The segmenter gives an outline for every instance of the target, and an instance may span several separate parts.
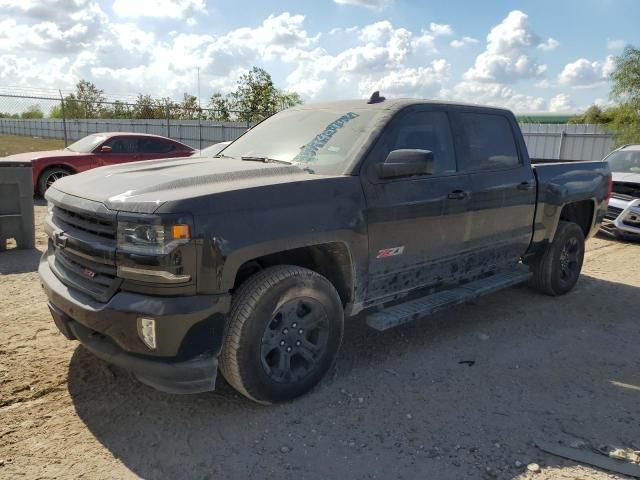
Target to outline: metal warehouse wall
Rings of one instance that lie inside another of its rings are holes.
[[[581,124],[520,124],[531,158],[541,158],[565,160],[600,160],[607,154],[614,149],[614,141],[613,134],[599,125]]]
[[[68,140],[73,141],[92,133],[111,131],[124,131],[157,134],[167,136],[196,148],[203,148],[217,142],[233,140],[242,134],[248,127],[247,123],[188,120],[111,120],[91,119],[89,120],[67,120],[66,125]],[[598,125],[572,124],[520,124],[531,157],[564,160],[600,160],[614,148],[613,134]],[[64,139],[64,120],[57,119],[25,120],[24,119],[0,119],[0,134],[21,135]]]
[[[242,122],[228,122],[188,120],[144,119],[140,120],[118,119],[90,119],[88,120],[66,120],[67,137],[70,143],[92,133],[119,131],[156,134],[166,136],[187,144],[195,148],[204,148],[212,144],[236,139],[248,129],[247,124]],[[28,136],[64,139],[65,122],[61,119],[47,119],[31,120],[2,118],[0,122],[0,134]]]

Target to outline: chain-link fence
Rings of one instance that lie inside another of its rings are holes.
[[[163,135],[196,148],[204,148],[215,143],[234,140],[254,124],[285,107],[276,105],[271,111],[240,111],[199,107],[192,96],[189,106],[167,99],[159,99],[141,95],[134,100],[130,97],[123,100],[84,100],[49,92],[38,94],[0,90],[0,134],[64,139],[66,145],[92,133],[116,131]]]
[[[80,100],[62,92],[49,91],[36,93],[4,89],[0,88],[0,134],[18,135],[62,139],[68,144],[89,134],[109,131],[148,133],[165,136],[200,149],[219,142],[234,140],[257,122],[286,107],[286,105],[274,105],[271,111],[241,111],[198,107],[195,97],[189,97],[189,102],[178,103],[169,99],[157,99],[147,96],[113,98],[103,101]],[[530,157],[567,160],[599,160],[614,148],[614,137],[611,131],[597,125],[553,125],[521,124]]]

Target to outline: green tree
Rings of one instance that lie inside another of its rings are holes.
[[[64,108],[66,118],[98,118],[102,116],[101,114],[105,107],[106,100],[103,90],[99,89],[92,83],[85,80],[80,80],[76,85],[76,91],[66,96],[64,100],[65,103]]]
[[[132,117],[138,119],[159,119],[166,118],[166,106],[162,102],[162,100],[158,100],[153,98],[149,95],[138,94],[137,100],[136,101],[132,108]]]
[[[12,114],[8,112],[0,112],[0,118],[9,118],[16,119],[21,117],[17,114]]]
[[[230,121],[231,119],[230,111],[231,107],[230,100],[226,97],[219,93],[214,93],[211,97],[209,103],[210,110],[206,114],[207,119],[219,121]]]
[[[49,118],[59,119],[63,119],[62,107],[61,105],[57,105],[53,107],[52,107],[49,114]]]
[[[615,59],[615,68],[611,76],[613,82],[613,86],[611,92],[611,98],[620,104],[625,104],[632,105],[636,108],[640,109],[640,50],[631,46],[627,46],[624,50],[622,54]]]
[[[615,68],[611,76],[613,83],[610,97],[619,104],[609,110],[612,118],[610,125],[614,131],[617,144],[634,143],[640,143],[640,50],[631,46],[627,46],[621,55],[615,58]]]
[[[256,122],[276,112],[277,105],[278,92],[273,82],[271,75],[263,69],[258,67],[253,67],[250,71],[242,75],[237,82],[237,89],[230,94],[234,109],[238,111],[238,116],[241,121]]]
[[[181,119],[189,119],[191,120],[200,118],[202,112],[199,106],[197,97],[187,93],[183,93],[183,100],[180,105],[181,113]]]
[[[640,50],[629,45],[615,60],[615,67],[610,78],[613,82],[610,97],[617,104],[604,109],[595,105],[591,106],[584,114],[572,119],[569,123],[591,123],[604,125],[614,133],[616,145],[631,143],[640,143]]]
[[[604,109],[597,105],[591,105],[583,114],[570,119],[568,123],[575,124],[600,124],[602,125],[610,123],[612,119],[609,109]]]
[[[41,109],[38,105],[31,105],[26,111],[22,112],[21,117],[23,119],[40,119],[44,118],[44,115]]]
[[[280,110],[294,106],[302,103],[300,96],[297,92],[285,92],[276,87],[271,76],[266,70],[254,66],[250,71],[244,74],[238,79],[236,89],[225,96],[217,92],[210,97],[208,118],[221,121],[235,120],[253,123],[258,122]]]

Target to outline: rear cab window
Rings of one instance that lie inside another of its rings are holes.
[[[522,165],[519,155],[511,123],[507,117],[497,113],[463,112],[455,115],[455,125],[458,155],[461,169],[465,171],[473,171],[496,170],[515,168]]]

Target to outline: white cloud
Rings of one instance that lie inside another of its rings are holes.
[[[387,6],[389,0],[334,0],[335,3],[339,5],[348,5],[365,7],[375,9],[382,9]]]
[[[454,48],[461,48],[468,45],[475,44],[479,43],[479,40],[476,39],[471,37],[465,36],[460,39],[456,39],[450,42],[450,46]]]
[[[105,33],[105,27],[108,20],[106,15],[96,3],[90,2],[80,2],[69,6],[69,10],[66,16],[62,18],[48,8],[50,2],[44,2],[40,9],[28,2],[23,5],[16,3],[9,3],[5,1],[6,11],[13,12],[15,18],[10,18],[0,21],[0,52],[4,50],[11,52],[29,50],[42,51],[57,54],[81,51]],[[17,17],[24,21],[18,22]],[[46,18],[50,13],[51,19]]]
[[[611,50],[617,50],[621,49],[625,47],[627,42],[625,40],[621,39],[608,39],[607,42],[607,48]]]
[[[440,24],[432,22],[430,25],[429,29],[431,33],[435,36],[449,36],[453,34],[453,32],[450,26],[451,25],[444,24]]]
[[[613,70],[614,66],[614,60],[613,56],[608,56],[604,62],[598,61],[591,61],[584,58],[579,59],[566,65],[558,76],[558,81],[561,85],[582,88],[588,88],[596,86],[600,84],[606,80]]]
[[[443,59],[438,59],[431,62],[430,66],[414,68],[402,68],[391,71],[377,78],[373,77],[365,77],[358,84],[359,93],[361,97],[367,97],[373,92],[378,90],[388,95],[398,97],[410,97],[414,96],[423,97],[434,97],[439,95],[443,82],[447,80],[449,75],[450,67],[449,63]]]
[[[122,17],[165,17],[174,19],[191,18],[193,15],[206,13],[206,5],[204,0],[115,0],[112,7],[115,13]]]
[[[422,50],[431,53],[439,53],[434,43],[438,37],[445,36],[449,36],[453,34],[453,31],[449,25],[439,24],[432,22],[427,29],[422,29],[421,33],[412,40],[412,47],[416,50]]]
[[[551,98],[549,102],[549,108],[548,108],[550,112],[565,112],[575,110],[575,105],[571,99],[568,94],[561,93]]]
[[[546,70],[546,65],[538,64],[529,54],[530,48],[539,43],[537,35],[530,30],[528,23],[528,16],[520,11],[516,10],[509,13],[505,19],[491,30],[487,37],[487,49],[476,58],[475,65],[465,73],[464,78],[470,81],[479,81],[503,83],[512,83],[518,80],[541,76]]]
[[[444,90],[441,94],[443,97],[455,101],[466,101],[479,104],[496,106],[508,108],[518,112],[531,112],[544,110],[546,102],[543,97],[522,94],[505,85],[497,83],[466,81],[462,81],[451,89]]]
[[[542,50],[545,51],[551,51],[556,49],[560,44],[558,41],[550,37],[547,40],[537,45],[537,48]]]

